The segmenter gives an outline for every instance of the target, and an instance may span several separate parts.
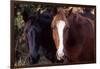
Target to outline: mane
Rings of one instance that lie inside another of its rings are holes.
[[[94,23],[93,25],[94,21],[87,17],[80,15],[82,14],[76,13],[71,13],[70,16],[67,17],[68,21],[70,25],[77,24],[83,24],[88,23],[92,25],[92,27],[94,27]]]

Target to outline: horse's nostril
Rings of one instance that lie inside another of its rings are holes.
[[[64,61],[65,56],[63,56],[62,58]]]

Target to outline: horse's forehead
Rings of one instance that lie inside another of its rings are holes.
[[[55,25],[57,25],[57,23],[62,23],[61,26],[64,22],[65,26],[65,27],[69,27],[69,23],[67,19],[65,20],[61,19],[57,18],[59,19],[55,19],[54,24]]]
[[[63,11],[64,9],[61,7],[57,9],[59,11]]]

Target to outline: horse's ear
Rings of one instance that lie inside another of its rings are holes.
[[[67,8],[66,7],[65,12],[66,17],[70,16],[71,12],[72,14],[73,8]]]
[[[70,8],[68,11],[68,16],[72,13],[73,9],[74,8]]]

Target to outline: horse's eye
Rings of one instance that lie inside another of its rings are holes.
[[[50,29],[54,30],[56,29],[56,28],[55,26]]]
[[[54,27],[53,30],[56,30],[58,28]]]

